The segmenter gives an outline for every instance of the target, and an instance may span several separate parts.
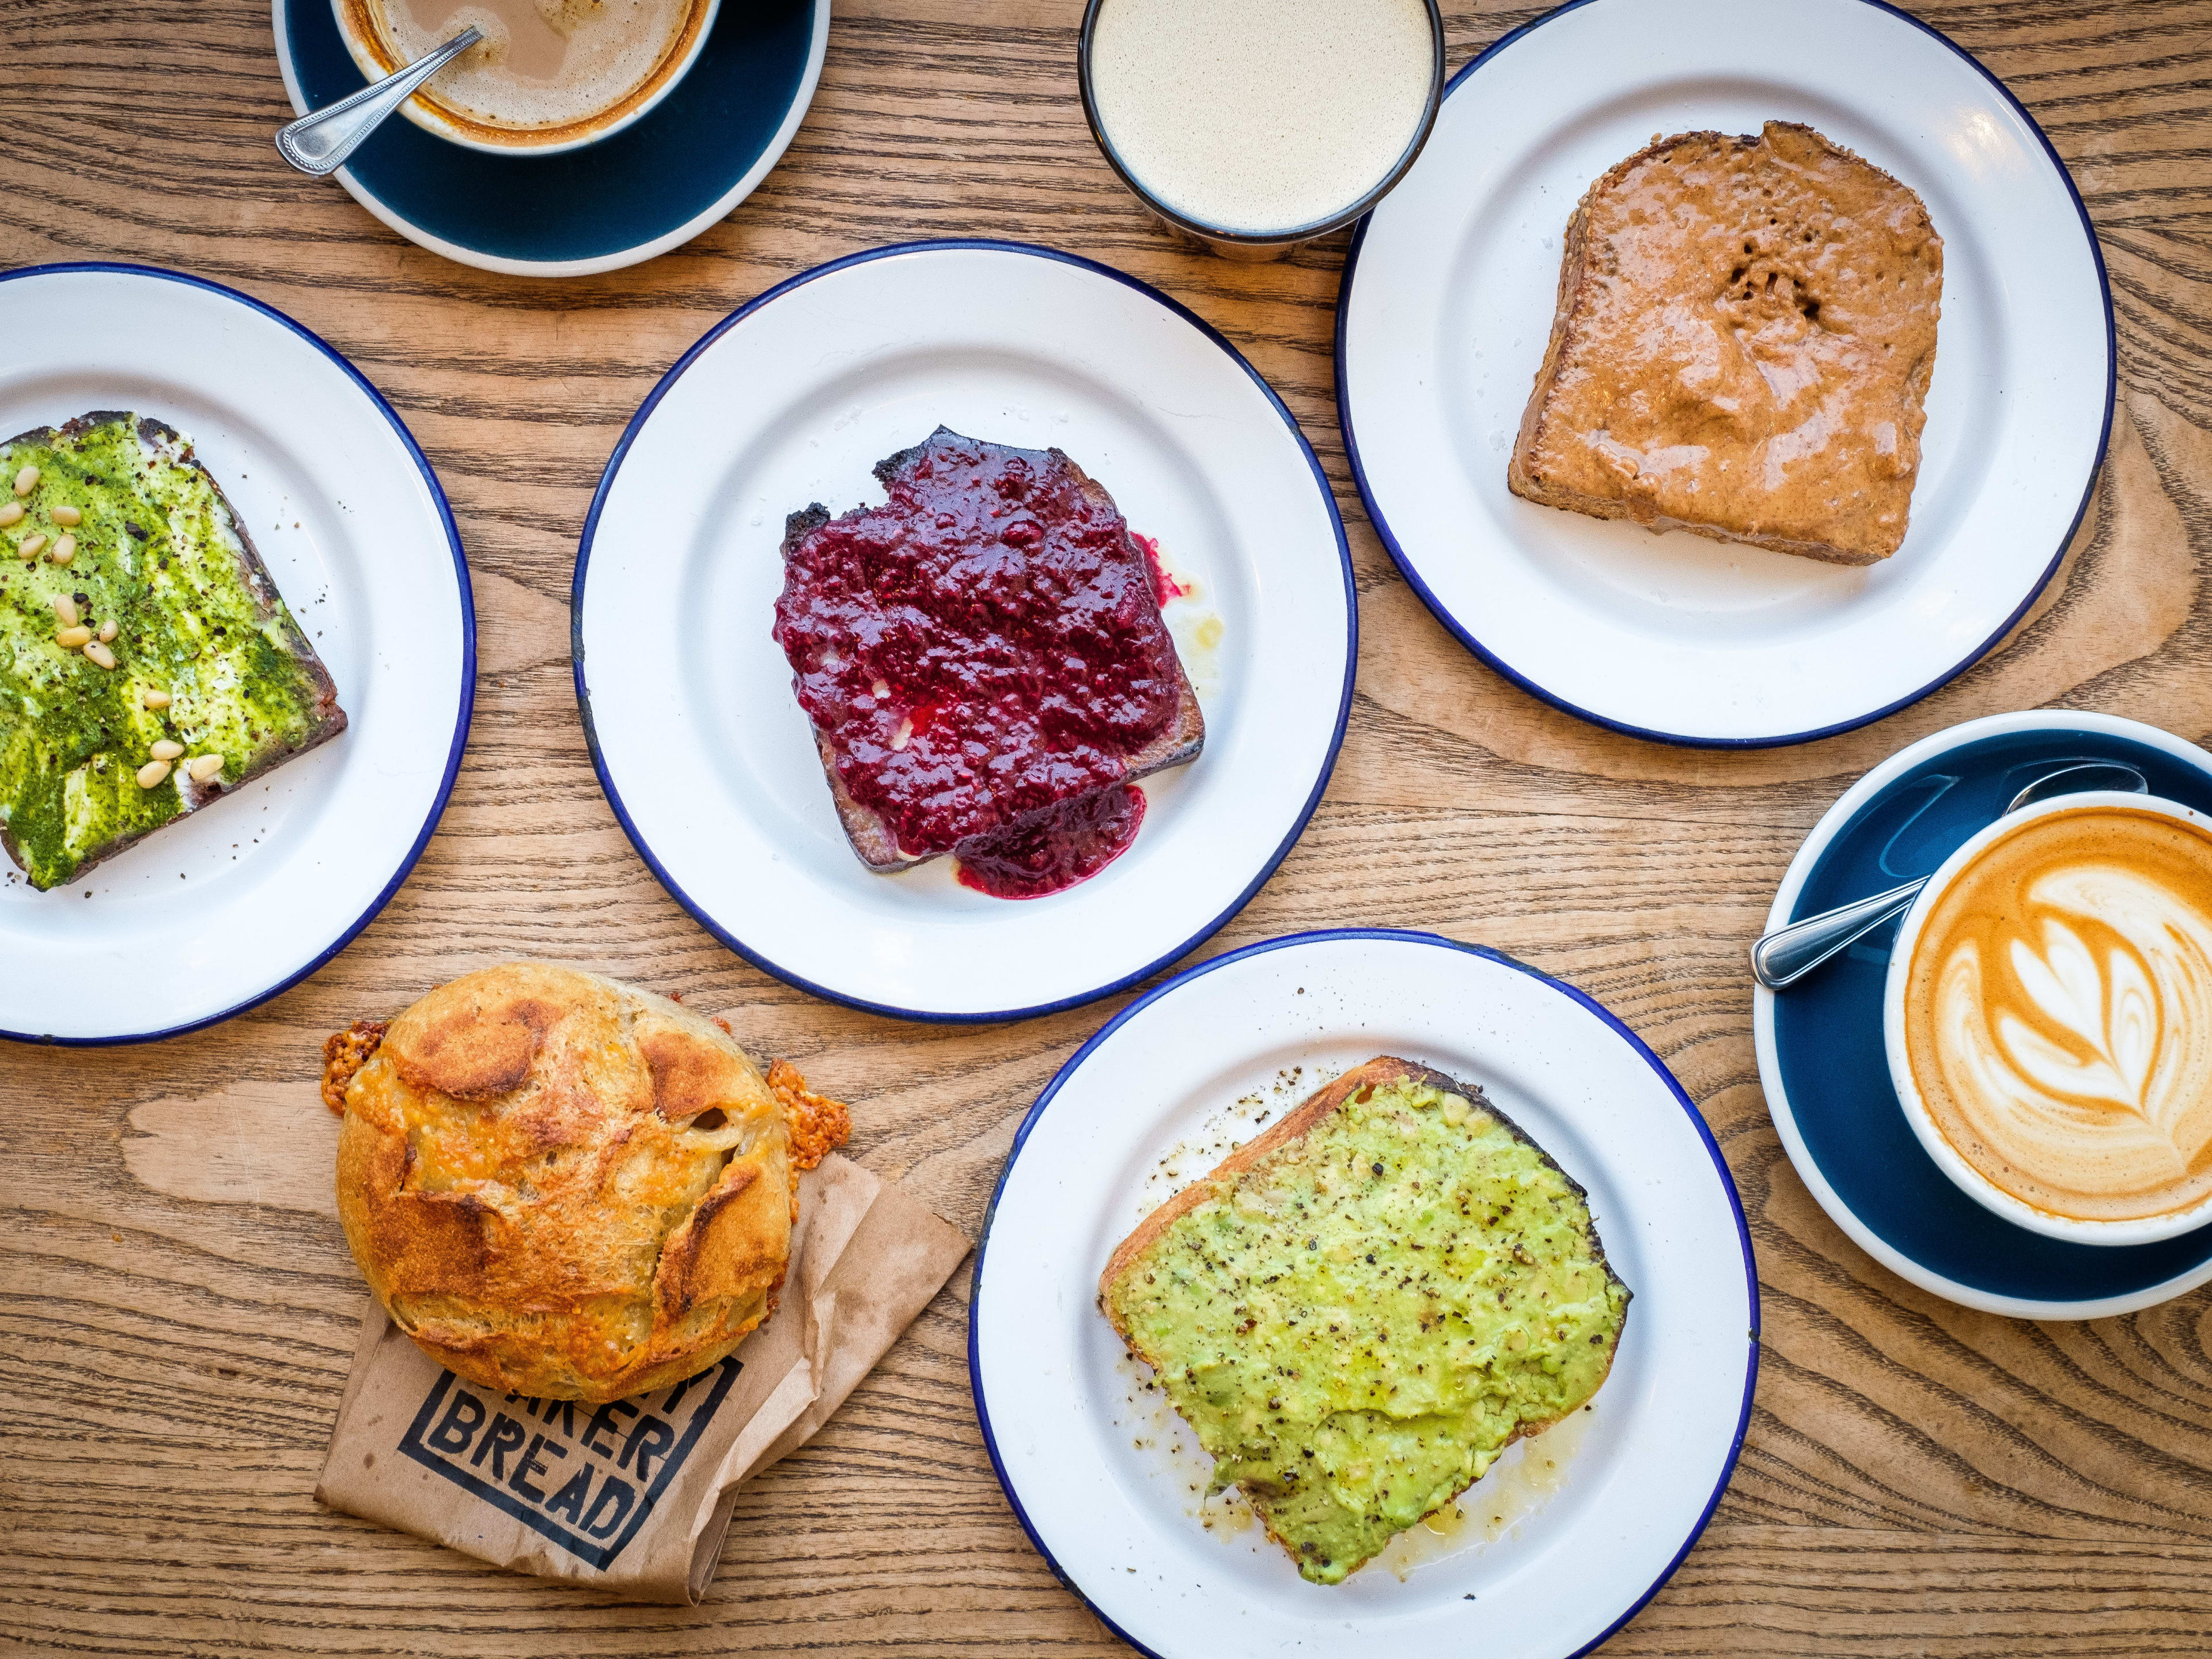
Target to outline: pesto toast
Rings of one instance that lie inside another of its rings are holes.
[[[0,446],[0,844],[37,890],[62,886],[155,830],[339,733],[347,724],[332,680],[283,603],[236,514],[185,438],[157,419],[118,411],[94,411],[58,427],[29,430]]]
[[[1100,1279],[1100,1308],[1216,1461],[1211,1491],[1237,1486],[1307,1580],[1334,1584],[1479,1479],[1514,1441],[1547,1427],[1589,1401],[1607,1376],[1632,1294],[1608,1267],[1583,1188],[1476,1088],[1403,1059],[1382,1056],[1346,1073],[1152,1214],[1116,1249]]]

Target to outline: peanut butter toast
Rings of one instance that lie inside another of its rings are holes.
[[[1873,563],[1896,552],[1906,532],[1940,316],[1944,246],[1918,197],[1905,185],[1805,125],[1771,121],[1757,137],[1692,131],[1660,141],[1610,168],[1586,192],[1568,224],[1553,325],[1509,465],[1510,488],[1540,504],[1847,564]]]

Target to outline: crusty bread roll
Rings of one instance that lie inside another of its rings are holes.
[[[380,1304],[428,1354],[470,1382],[528,1395],[602,1402],[666,1386],[716,1363],[773,1311],[787,1261],[795,1191],[784,1109],[739,1045],[714,1024],[667,1000],[576,969],[520,962],[469,974],[430,993],[397,1018],[342,1090],[343,1116],[337,1164],[338,1212],[355,1257]]]

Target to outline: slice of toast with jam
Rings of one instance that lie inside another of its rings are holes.
[[[1060,451],[1023,449],[965,438],[941,427],[927,440],[876,465],[888,501],[834,517],[818,502],[789,516],[781,550],[787,573],[775,624],[841,823],[856,855],[872,870],[890,872],[968,848],[979,850],[1156,772],[1195,760],[1204,744],[1205,718],[1161,614],[1155,569],[1104,488]]]

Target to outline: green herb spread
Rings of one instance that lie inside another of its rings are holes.
[[[1238,1485],[1310,1581],[1334,1584],[1482,1475],[1524,1428],[1545,1426],[1587,1402],[1607,1374],[1631,1295],[1606,1264],[1583,1194],[1547,1157],[1486,1105],[1423,1082],[1404,1081],[1361,1091],[1302,1138],[1275,1149],[1178,1217],[1106,1290],[1107,1311],[1216,1461],[1212,1491]]]
[[[0,530],[0,841],[40,890],[69,883],[82,869],[234,785],[343,727],[329,679],[240,533],[227,501],[182,438],[158,422],[104,413],[22,436],[0,448],[0,506],[20,504],[24,516]],[[85,627],[114,622],[112,671],[60,640],[59,596],[68,596]],[[154,744],[166,738],[184,749],[169,775],[150,789],[137,782]],[[185,770],[191,758],[221,756],[219,779],[201,787]],[[37,483],[21,495],[9,487],[27,465],[38,470]],[[72,562],[58,565],[51,556],[65,534],[76,543]],[[168,693],[167,708],[145,707],[148,690]],[[76,509],[75,526],[54,518],[56,507]],[[27,558],[22,549],[35,536],[46,542]]]

